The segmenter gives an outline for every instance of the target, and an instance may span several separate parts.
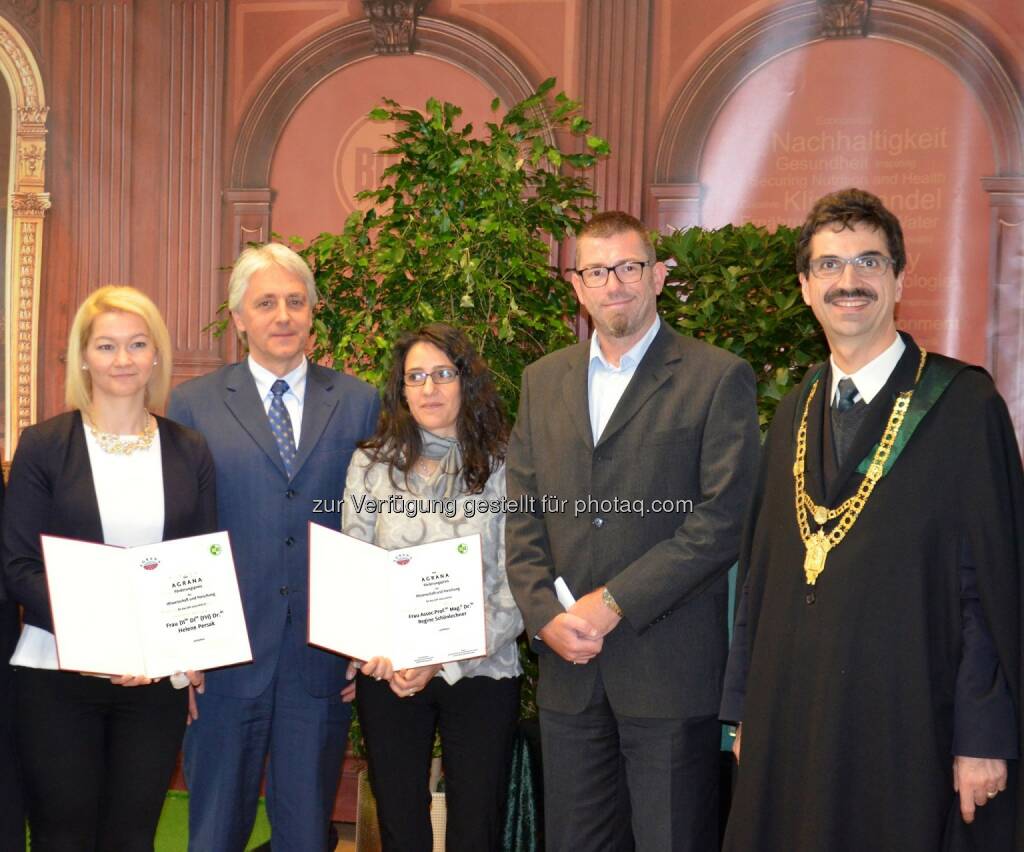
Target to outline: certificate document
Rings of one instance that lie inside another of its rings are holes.
[[[481,547],[479,534],[388,551],[311,522],[309,536],[309,643],[362,660],[377,656],[390,657],[395,670],[471,658],[486,655]]]
[[[103,674],[160,677],[187,670],[205,670],[252,660],[228,534],[221,532],[126,548],[43,535],[41,541],[57,645],[58,662],[61,669]]]

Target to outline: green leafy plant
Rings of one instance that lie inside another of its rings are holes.
[[[390,99],[370,113],[371,118],[396,124],[381,154],[398,157],[383,173],[381,186],[358,194],[369,207],[348,217],[340,234],[323,233],[306,246],[294,240],[313,272],[322,298],[314,316],[315,358],[330,361],[380,386],[396,339],[402,331],[433,321],[446,321],[465,330],[488,363],[510,412],[515,412],[522,370],[532,361],[575,340],[571,321],[577,311],[573,293],[550,260],[559,240],[579,229],[595,199],[585,173],[610,152],[606,141],[590,133],[591,123],[580,114],[580,105],[562,93],[552,94],[556,80],[548,79],[528,97],[485,125],[486,133],[477,137],[471,124],[459,124],[460,107],[430,99],[422,112],[405,109]],[[534,674],[523,686],[523,711],[536,716],[534,696],[536,661],[524,652],[526,668]],[[349,734],[355,754],[365,753],[357,718]]]
[[[562,93],[552,96],[555,79],[548,79],[534,93],[486,125],[486,133],[477,137],[471,124],[459,125],[460,107],[430,98],[423,112],[405,109],[389,99],[369,114],[373,119],[397,124],[383,153],[399,158],[384,170],[382,186],[358,194],[370,207],[349,217],[341,234],[322,233],[302,251],[313,270],[323,299],[315,315],[316,357],[327,358],[374,383],[381,383],[393,342],[402,331],[433,321],[446,321],[465,329],[489,364],[509,409],[514,411],[522,368],[543,354],[573,341],[570,321],[576,309],[572,293],[550,261],[554,244],[578,228],[595,199],[584,173],[609,151],[606,141],[589,133],[592,124],[580,115],[580,105]],[[575,144],[577,151],[556,143],[556,135]]]
[[[779,225],[775,231],[749,224],[710,230],[694,227],[655,237],[658,259],[670,264],[670,273],[658,306],[663,318],[681,331],[725,349],[747,360],[753,366],[758,382],[758,409],[762,429],[766,428],[780,399],[800,380],[807,366],[828,356],[827,344],[811,311],[802,301],[794,266],[797,230]]]

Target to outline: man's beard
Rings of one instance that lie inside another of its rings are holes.
[[[609,329],[612,337],[619,338],[627,336],[631,331],[629,317],[624,314],[617,314],[612,317],[608,323]]]

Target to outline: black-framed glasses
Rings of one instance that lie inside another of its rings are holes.
[[[430,371],[418,370],[409,371],[404,374],[403,379],[405,386],[418,387],[424,385],[429,376],[435,385],[452,383],[459,377],[460,373],[459,369],[455,367],[439,367]]]
[[[595,266],[582,269],[573,269],[572,272],[579,276],[584,286],[590,288],[598,288],[607,285],[610,272],[614,272],[618,280],[625,285],[640,281],[646,268],[651,265],[652,261],[625,260],[614,266],[609,267],[601,266]]]
[[[823,256],[812,259],[809,265],[811,273],[819,279],[832,279],[840,277],[843,273],[847,265],[852,266],[855,274],[862,278],[878,278],[885,274],[893,262],[891,258],[878,253],[867,253],[851,258],[844,258],[836,256]]]

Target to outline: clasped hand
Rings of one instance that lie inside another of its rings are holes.
[[[423,689],[442,668],[441,664],[394,670],[390,659],[386,657],[372,657],[358,667],[363,674],[376,680],[388,680],[391,689],[398,697],[404,698],[410,697]]]
[[[586,664],[602,651],[604,637],[618,626],[622,618],[606,605],[602,598],[603,586],[579,598],[567,611],[556,616],[537,633],[544,643],[566,661],[576,664]]]

